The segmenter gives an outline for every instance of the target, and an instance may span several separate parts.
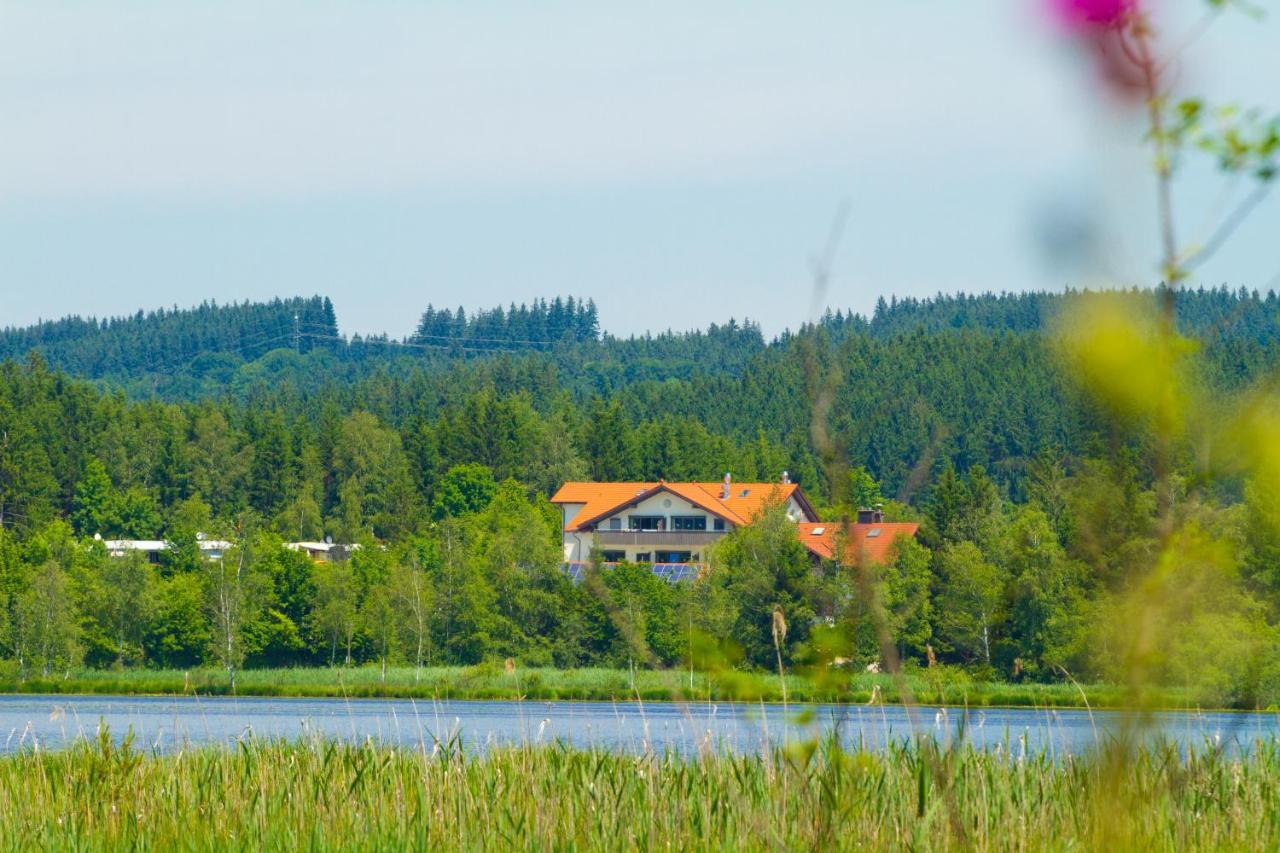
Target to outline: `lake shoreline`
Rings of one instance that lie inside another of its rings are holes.
[[[33,699],[131,699],[257,700],[279,702],[305,702],[319,700],[341,700],[367,702],[436,702],[481,703],[508,702],[535,705],[553,704],[560,705],[614,704],[628,707],[654,704],[667,705],[720,705],[738,707],[766,706],[772,710],[789,706],[797,710],[816,705],[833,707],[870,709],[883,708],[894,709],[915,708],[952,711],[1033,711],[1114,714],[1274,714],[1280,715],[1280,708],[1229,708],[1205,706],[1156,706],[1144,708],[1116,705],[1094,706],[1076,705],[965,704],[918,701],[909,705],[897,700],[872,703],[832,700],[791,700],[785,704],[779,699],[753,700],[721,698],[642,698],[629,697],[573,698],[540,696],[530,697],[492,697],[428,695],[350,695],[334,694],[278,695],[262,693],[164,693],[137,692],[119,693],[60,691],[0,690],[0,697],[21,697]]]
[[[625,670],[582,669],[578,670],[532,669],[509,672],[483,665],[478,667],[390,668],[385,679],[377,666],[345,669],[315,668],[245,670],[237,674],[237,690],[232,694],[227,673],[215,670],[169,671],[154,670],[116,671],[79,670],[57,678],[0,678],[0,695],[105,696],[295,699],[347,699],[560,702],[765,704],[782,705],[784,699],[777,676],[754,673],[694,674],[694,687],[689,689],[687,672],[652,670],[630,673]],[[1197,701],[1194,696],[1169,690],[1154,692],[1147,705],[1137,707],[1123,689],[1113,685],[1018,684],[995,682],[956,683],[932,677],[925,671],[904,676],[914,701],[903,703],[896,680],[889,675],[855,674],[834,685],[792,675],[787,677],[787,704],[862,707],[918,705],[951,710],[1020,709],[1102,711],[1255,712],[1275,709],[1228,707]]]

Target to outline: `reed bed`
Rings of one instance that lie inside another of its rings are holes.
[[[556,746],[514,748],[469,755],[452,743],[403,748],[329,741],[243,742],[235,749],[204,748],[167,755],[150,755],[104,735],[63,752],[27,752],[0,758],[0,845],[5,849],[689,849],[932,849],[1027,850],[1054,849],[1275,849],[1280,842],[1280,747],[1262,741],[1247,754],[1226,754],[1207,748],[1185,755],[1172,745],[1106,752],[1078,759],[961,748],[943,751],[928,742],[873,752],[844,752],[833,743],[793,745],[766,755],[637,756]]]
[[[467,667],[391,667],[384,673],[380,667],[264,669],[240,671],[237,676],[237,693],[245,696],[449,699],[644,701],[781,701],[782,695],[778,674],[729,671],[691,674],[676,670],[649,670],[518,668],[511,673],[498,664]],[[795,702],[866,703],[873,700],[898,703],[905,685],[916,701],[926,704],[978,707],[1085,707],[1124,707],[1126,692],[1110,685],[1091,685],[984,682],[923,670],[899,680],[887,675],[856,673],[816,680],[803,675],[787,674],[787,696]],[[34,678],[0,677],[0,693],[151,695],[226,695],[231,691],[226,673],[220,670],[101,670],[79,669],[49,677]],[[1175,710],[1199,705],[1177,691],[1164,691],[1154,704]]]

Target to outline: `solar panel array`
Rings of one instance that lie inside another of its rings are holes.
[[[650,570],[657,576],[671,583],[678,583],[682,581],[696,579],[705,570],[705,564],[695,563],[656,563],[650,565]],[[562,567],[566,574],[575,582],[580,582],[584,577],[589,564],[585,562],[567,562]],[[618,563],[604,563],[601,568],[608,570],[615,569]]]
[[[656,563],[651,566],[652,572],[659,577],[674,583],[686,580],[695,580],[704,568],[702,564],[686,563]]]
[[[563,564],[562,568],[572,581],[580,583],[584,576],[587,564],[580,562],[570,562]]]

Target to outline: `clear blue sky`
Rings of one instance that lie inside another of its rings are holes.
[[[0,2],[0,327],[73,313],[107,315],[161,306],[323,293],[333,297],[344,331],[408,333],[425,304],[480,307],[562,293],[594,297],[606,328],[623,333],[750,317],[772,332],[803,322],[810,313],[809,263],[843,198],[851,210],[826,301],[865,312],[883,295],[1153,282],[1151,190],[1134,128],[1099,100],[1080,61],[1038,16],[1038,0],[763,3],[724,2],[582,3],[278,2],[4,2]],[[1280,108],[1280,22],[1232,15],[1190,48],[1181,74],[1190,88]],[[1280,285],[1279,192],[1204,273],[1205,284]],[[1217,203],[1214,183],[1195,175],[1183,191],[1186,231],[1193,234]],[[1170,31],[1188,29],[1200,4],[1168,0]]]

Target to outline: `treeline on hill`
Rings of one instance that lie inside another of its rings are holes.
[[[469,317],[464,308],[439,310],[429,305],[413,335],[401,342],[382,335],[341,337],[331,300],[317,296],[222,306],[209,302],[188,311],[175,308],[101,320],[73,316],[28,327],[0,329],[0,359],[22,359],[34,351],[52,366],[82,378],[107,381],[136,395],[191,399],[230,386],[238,370],[275,351],[299,354],[319,367],[341,365],[349,377],[363,375],[385,363],[400,360],[413,364],[441,356],[447,361],[465,356],[496,351],[544,351],[557,346],[598,340],[601,334],[594,301],[558,298],[476,312]]]
[[[1069,290],[1062,293],[1030,292],[1006,294],[940,294],[928,299],[880,299],[867,325],[877,336],[890,336],[913,330],[938,331],[961,329],[1020,332],[1038,331],[1055,318],[1064,303],[1081,292]],[[1263,294],[1243,288],[1234,291],[1223,287],[1215,289],[1178,290],[1178,322],[1184,333],[1194,337],[1245,338],[1262,342],[1272,342],[1280,338],[1276,317],[1280,311],[1280,296],[1271,291]]]
[[[484,351],[515,345],[548,347],[561,342],[597,341],[600,331],[597,310],[593,300],[578,301],[570,297],[566,300],[535,300],[532,306],[511,304],[508,309],[498,308],[480,311],[468,317],[464,307],[459,307],[456,312],[445,309],[438,311],[431,304],[427,307],[411,340],[418,344],[458,343]]]
[[[337,322],[330,300],[316,297],[309,299],[274,300],[264,304],[245,303],[222,306],[209,302],[190,310],[160,310],[104,320],[70,317],[25,328],[7,328],[0,332],[0,358],[22,359],[35,350],[48,362],[73,375],[91,379],[110,377],[122,379],[176,371],[194,362],[197,369],[206,370],[231,362],[252,361],[275,349],[294,348],[305,354],[317,346],[330,347],[339,340]]]
[[[191,310],[167,310],[102,321],[73,318],[0,331],[0,358],[22,359],[37,351],[50,366],[142,399],[195,400],[229,394],[242,401],[282,384],[304,395],[323,392],[328,384],[357,382],[376,377],[449,374],[466,362],[508,353],[514,359],[532,358],[555,369],[559,383],[579,396],[616,391],[623,386],[700,378],[740,378],[750,366],[794,353],[795,340],[821,329],[827,345],[836,346],[854,337],[886,344],[909,335],[1037,336],[1072,294],[1029,293],[881,300],[870,318],[843,312],[829,313],[816,324],[767,342],[755,324],[730,322],[701,331],[653,334],[621,338],[600,332],[596,308],[591,300],[554,299],[476,312],[426,309],[414,334],[400,342],[385,335],[341,336],[331,302],[321,297],[225,306],[206,304]],[[1179,292],[1180,320],[1184,333],[1216,342],[1232,376],[1250,375],[1258,349],[1270,351],[1280,335],[1277,295],[1221,289]]]
[[[1010,678],[1118,677],[1104,634],[1131,594],[1133,556],[1156,548],[1152,441],[1139,430],[1121,430],[1092,409],[1042,334],[945,321],[880,335],[857,316],[838,314],[767,344],[755,326],[731,323],[699,334],[577,341],[548,351],[477,353],[435,349],[316,379],[317,366],[351,364],[339,351],[276,351],[236,371],[258,371],[255,380],[194,401],[134,400],[51,371],[39,357],[0,365],[0,523],[4,528],[4,634],[8,657],[36,669],[62,667],[78,653],[94,664],[186,665],[219,658],[208,565],[177,557],[155,569],[108,558],[88,543],[95,534],[188,542],[196,529],[236,537],[260,577],[242,621],[243,655],[252,664],[417,658],[401,616],[378,623],[369,610],[385,598],[403,609],[404,578],[418,577],[431,602],[422,646],[431,662],[468,662],[505,655],[533,662],[673,664],[686,652],[690,629],[733,639],[749,665],[768,666],[772,605],[782,606],[791,627],[788,658],[824,647],[827,629],[840,630],[865,661],[880,654],[849,572],[812,568],[799,544],[765,524],[726,541],[707,583],[671,588],[640,571],[605,573],[603,584],[573,586],[559,573],[558,533],[546,497],[566,479],[774,479],[787,469],[831,519],[883,489],[896,514],[924,520],[920,547],[908,546],[880,576],[896,646],[909,661],[939,660]],[[1224,482],[1186,501],[1200,528],[1234,543],[1219,581],[1205,587],[1206,609],[1159,674],[1170,681],[1216,671],[1218,700],[1249,703],[1276,680],[1268,664],[1223,674],[1223,638],[1267,652],[1275,647],[1280,547],[1253,518],[1276,495],[1270,483]],[[1200,328],[1207,384],[1231,388],[1257,383],[1275,366],[1275,297],[1216,291],[1179,294],[1184,326]],[[316,567],[270,543],[326,536],[370,545],[346,567]],[[129,620],[136,633],[108,644],[107,589],[145,590],[147,618]],[[65,629],[31,639],[31,613],[62,601]],[[962,303],[971,316],[998,316],[1025,297],[991,297]],[[822,400],[828,444],[813,446],[814,400]],[[927,317],[955,315],[928,302],[916,309]],[[169,636],[188,625],[195,640]]]

